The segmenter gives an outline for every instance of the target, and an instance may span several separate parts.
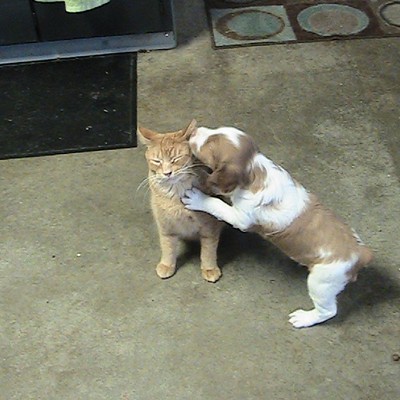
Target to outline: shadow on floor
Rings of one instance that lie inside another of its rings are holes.
[[[291,282],[287,289],[289,293],[292,289],[292,284],[296,285],[300,280],[305,290],[305,281],[308,274],[307,269],[299,265],[287,257],[277,248],[254,233],[243,233],[228,226],[223,232],[220,243],[218,261],[224,273],[231,272],[242,274],[248,272],[250,267],[256,269],[259,274],[267,276],[269,281],[279,281],[284,277],[285,281]],[[338,296],[339,310],[338,317],[327,322],[331,324],[341,323],[352,314],[367,310],[371,312],[377,311],[380,304],[389,303],[400,298],[400,286],[377,264],[372,264],[360,272],[358,279],[355,283],[349,283],[343,292]],[[184,250],[178,260],[178,268],[184,268],[191,261],[198,262],[200,251],[200,245],[196,242],[187,242]],[[235,264],[235,260],[247,261]]]

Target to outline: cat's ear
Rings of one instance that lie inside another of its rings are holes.
[[[182,132],[182,137],[187,140],[188,140],[193,133],[197,130],[197,122],[194,118],[190,123]]]
[[[147,146],[148,146],[153,142],[157,135],[157,133],[148,129],[144,127],[138,126],[137,131],[137,135],[141,143]]]

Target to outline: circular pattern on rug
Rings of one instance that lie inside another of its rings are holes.
[[[321,4],[309,7],[300,12],[297,17],[298,22],[303,29],[321,36],[343,36],[356,34],[364,30],[369,25],[369,18],[363,11],[346,5],[334,4]]]
[[[390,25],[398,27],[400,27],[400,1],[395,1],[386,4],[382,6],[380,10],[380,14],[383,20]]]
[[[268,38],[278,34],[283,30],[285,26],[284,21],[280,17],[265,11],[255,10],[240,10],[242,11],[232,12],[227,14],[220,18],[216,23],[216,28],[219,33],[229,38],[237,40],[260,40]]]

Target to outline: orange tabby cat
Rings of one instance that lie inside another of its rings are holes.
[[[180,199],[186,191],[194,186],[205,189],[202,184],[206,174],[204,167],[194,160],[187,139],[196,127],[196,121],[193,120],[187,128],[174,132],[163,134],[141,127],[137,130],[140,141],[148,147],[145,154],[149,169],[148,181],[151,192],[151,204],[154,217],[157,224],[159,234],[161,251],[161,259],[155,270],[160,278],[168,278],[175,274],[179,239],[200,240],[201,244],[201,268],[204,279],[210,282],[215,282],[221,277],[221,271],[217,264],[217,250],[219,239],[223,224],[207,213],[195,212],[186,209]]]

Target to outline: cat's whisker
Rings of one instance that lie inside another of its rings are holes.
[[[149,176],[142,180],[142,181],[138,186],[136,189],[136,194],[144,188],[146,188],[147,189],[143,192],[142,193],[144,194],[143,198],[148,194],[150,190],[150,186],[159,182],[159,178],[155,176]]]
[[[195,175],[199,175],[196,172],[195,166],[194,168],[193,165],[189,165],[187,166],[182,168],[176,172],[177,175],[184,174]]]
[[[189,165],[192,167],[203,167],[204,169],[205,165],[201,163],[196,163],[194,164]]]
[[[149,178],[147,177],[144,179],[143,179],[136,189],[136,192],[140,191],[141,189],[147,185],[148,188],[149,184]]]
[[[191,171],[191,172],[195,173],[195,169],[198,167],[204,167],[204,165],[200,164],[184,164],[186,165],[182,166],[178,172],[180,173],[181,172]]]
[[[176,173],[176,176],[187,175],[194,176],[198,175],[194,172],[192,171],[180,171]]]
[[[191,166],[195,167],[199,167],[206,168],[207,166],[203,163],[199,162],[201,161],[195,160],[195,162],[192,162]]]
[[[139,192],[139,190],[142,195],[142,201],[144,201],[147,196],[148,198],[148,194],[150,190],[150,188],[149,177],[144,178],[141,183],[137,187],[133,197],[135,201]],[[145,188],[145,189],[143,192],[142,189]]]
[[[146,186],[150,186],[148,185],[153,181],[153,177],[149,176],[150,177],[146,177],[138,186],[136,190],[138,191],[144,187]]]

